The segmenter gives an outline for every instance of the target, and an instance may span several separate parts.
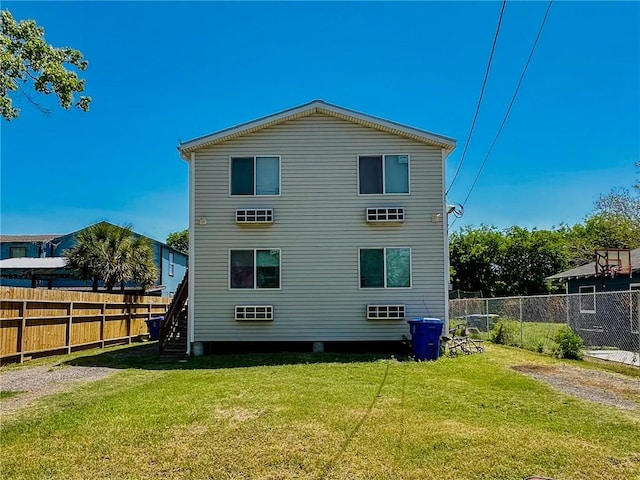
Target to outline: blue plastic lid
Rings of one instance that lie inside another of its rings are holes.
[[[436,318],[422,317],[417,317],[408,321],[410,322],[433,323],[443,323],[444,325],[444,321],[440,319]]]

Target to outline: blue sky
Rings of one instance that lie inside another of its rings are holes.
[[[22,2],[5,1],[2,8],[9,8],[16,19],[34,18],[44,29],[49,44],[78,48],[89,62],[85,92],[94,98],[89,113],[56,109],[54,99],[40,99],[54,111],[44,116],[22,99],[16,99],[22,117],[11,122],[1,121],[1,233],[65,233],[100,220],[132,224],[135,230],[159,239],[188,225],[187,165],[175,151],[180,138],[185,140],[318,99],[458,139],[458,148],[449,158],[447,168],[450,179],[459,162],[472,119],[501,5],[497,2],[320,3]],[[555,2],[511,116],[465,209],[465,215],[454,226],[489,224],[504,228],[514,225],[542,228],[584,220],[598,196],[617,186],[630,186],[638,175],[633,165],[640,158],[640,2]],[[502,119],[546,9],[547,2],[508,2],[482,108],[461,173],[449,196],[449,202],[462,202]]]

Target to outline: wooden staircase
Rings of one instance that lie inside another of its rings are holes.
[[[175,294],[171,303],[160,326],[159,351],[161,358],[172,359],[186,358],[188,338],[187,330],[188,322],[188,271],[187,271]]]

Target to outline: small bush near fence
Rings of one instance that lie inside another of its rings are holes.
[[[557,347],[554,352],[555,356],[562,358],[581,360],[583,357],[582,351],[583,343],[582,339],[577,335],[576,335],[570,327],[563,325],[556,334],[555,341],[557,343]]]

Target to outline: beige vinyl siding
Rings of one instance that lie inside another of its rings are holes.
[[[324,115],[314,114],[197,151],[195,157],[195,175],[194,246],[194,293],[189,306],[194,309],[194,341],[261,341],[398,340],[409,332],[405,321],[370,321],[366,319],[366,304],[371,303],[406,304],[407,317],[428,316],[443,318],[445,310],[443,222],[433,223],[430,217],[443,211],[443,178],[441,149]],[[412,254],[412,289],[359,289],[358,247],[410,247]],[[281,290],[229,290],[228,249],[277,248],[281,249]],[[410,154],[410,195],[357,195],[357,154]],[[229,157],[255,155],[281,155],[281,197],[229,196]],[[405,222],[398,224],[366,224],[365,206],[401,206],[405,208]],[[271,322],[238,322],[234,320],[234,305],[274,305],[275,320]],[[257,226],[236,225],[235,208],[274,208],[274,224]],[[199,218],[206,218],[206,224],[200,225]]]

